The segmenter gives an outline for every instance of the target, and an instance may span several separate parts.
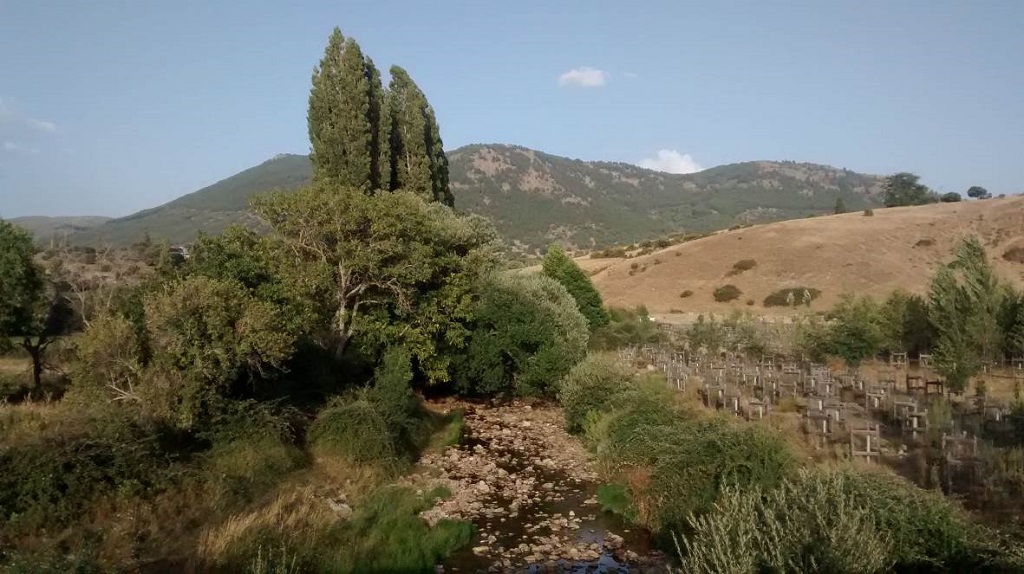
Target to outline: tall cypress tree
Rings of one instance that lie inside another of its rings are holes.
[[[439,201],[448,205],[453,205],[448,178],[448,165],[435,116],[425,96],[405,70],[397,66],[390,68],[391,79],[387,95],[387,104],[389,127],[389,139],[391,159],[390,190],[402,189],[414,192],[428,201]]]
[[[558,246],[550,246],[542,261],[542,273],[563,285],[576,302],[580,311],[587,320],[591,330],[607,325],[610,319],[603,306],[603,302],[599,292],[595,288],[589,276]]]
[[[314,178],[330,180],[339,184],[370,189],[380,187],[381,181],[380,121],[382,94],[379,73],[369,59],[365,58],[358,44],[352,38],[346,40],[336,27],[330,37],[323,59],[313,73],[307,119],[312,150],[311,157],[314,169]]]

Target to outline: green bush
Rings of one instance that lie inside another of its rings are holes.
[[[402,457],[397,445],[392,440],[392,432],[386,420],[371,401],[366,398],[364,392],[363,396],[338,398],[332,400],[321,410],[308,430],[307,440],[314,453],[343,457],[355,463],[370,464],[378,464],[386,468],[394,468]]]
[[[1020,571],[1019,553],[1007,552],[999,540],[969,521],[966,515],[940,494],[921,490],[895,477],[849,471],[806,470],[774,489],[728,487],[709,514],[689,518],[692,535],[685,540],[684,571],[700,573],[723,572],[747,573],[764,572],[903,572]]]
[[[576,434],[583,432],[586,416],[592,412],[602,412],[610,410],[630,388],[631,375],[628,370],[617,361],[610,357],[591,355],[578,364],[562,379],[558,393],[558,399],[564,410],[567,431]]]
[[[543,274],[557,281],[565,288],[575,301],[580,311],[587,320],[591,331],[609,323],[609,318],[603,306],[602,299],[591,280],[575,262],[560,247],[552,246],[545,255],[542,264]]]
[[[586,439],[611,482],[624,487],[642,525],[662,535],[684,526],[688,516],[709,510],[725,485],[735,483],[747,487],[774,488],[792,471],[795,461],[784,440],[758,427],[736,427],[721,419],[708,419],[674,407],[674,398],[661,382],[641,387],[622,401],[621,407],[587,423]]]
[[[679,294],[680,298],[686,298],[690,297],[695,293],[691,290],[688,289],[683,291]]]
[[[639,306],[633,309],[615,308],[609,309],[610,324],[595,331],[591,339],[591,347],[600,350],[611,350],[631,345],[638,346],[659,342],[665,337],[651,319],[645,306]]]
[[[746,271],[753,269],[757,264],[756,260],[750,259],[746,259],[735,262],[731,269],[726,273],[726,277],[738,275]]]
[[[585,356],[589,333],[587,322],[564,287],[552,279],[540,275],[500,274],[489,278],[478,287],[479,299],[468,344],[464,351],[453,359],[453,379],[461,392],[477,396],[505,392],[521,396],[553,394],[557,381]]]
[[[54,428],[45,430],[28,440],[5,445],[0,450],[0,520],[8,536],[16,530],[30,531],[40,527],[59,528],[70,525],[80,518],[98,497],[118,493],[150,494],[169,486],[181,468],[176,462],[183,453],[175,447],[178,439],[166,429],[113,413],[96,414],[67,413],[67,418]]]
[[[737,286],[730,284],[720,286],[714,289],[713,294],[714,300],[717,302],[729,302],[737,299],[742,295],[742,291]]]
[[[805,292],[807,293],[811,302],[818,298],[821,294],[820,290],[814,288],[804,287],[793,287],[778,290],[772,293],[765,298],[763,302],[763,306],[768,307],[779,307],[803,305],[805,300]]]

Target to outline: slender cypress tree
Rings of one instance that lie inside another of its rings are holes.
[[[335,28],[330,38],[323,58],[313,74],[307,119],[312,150],[311,157],[314,169],[314,178],[330,180],[339,184],[369,189],[380,187],[381,161],[379,130],[382,97],[379,73],[354,40],[344,38],[339,29]]]
[[[437,201],[450,205],[454,204],[448,181],[448,165],[435,116],[425,96],[405,70],[394,65],[390,70],[391,77],[387,97],[388,104],[389,138],[392,166],[390,184],[391,190],[402,189],[414,192],[428,201]]]

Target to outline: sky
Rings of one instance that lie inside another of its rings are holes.
[[[167,202],[280,154],[309,152],[306,112],[311,73],[334,26],[355,39],[383,71],[395,63],[408,70],[434,106],[448,150],[470,143],[510,143],[579,159],[623,161],[678,174],[748,160],[790,160],[822,163],[869,173],[917,172],[933,190],[961,192],[977,184],[996,194],[1024,191],[1024,3],[1011,0],[776,0],[724,1],[521,0],[511,1],[319,0],[0,0],[0,215],[125,215]]]

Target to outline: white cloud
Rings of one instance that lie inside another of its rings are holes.
[[[57,131],[57,126],[53,122],[31,118],[26,118],[26,122],[31,126],[36,129],[41,131],[51,133]]]
[[[21,114],[15,111],[10,104],[10,100],[5,100],[0,97],[0,122],[9,124],[27,126],[36,131],[48,133],[54,133],[57,129],[56,124],[50,121],[29,117]]]
[[[675,150],[663,149],[658,151],[656,157],[641,160],[638,165],[643,168],[675,174],[687,174],[702,171],[704,168],[700,165],[688,154],[682,154]]]
[[[5,141],[3,144],[3,149],[6,151],[16,153],[30,153],[34,154],[39,152],[38,148],[23,145],[13,142],[9,141]]]
[[[582,67],[570,70],[560,75],[558,79],[559,86],[566,87],[596,88],[604,86],[607,82],[608,78],[608,73],[602,70],[589,67]]]

